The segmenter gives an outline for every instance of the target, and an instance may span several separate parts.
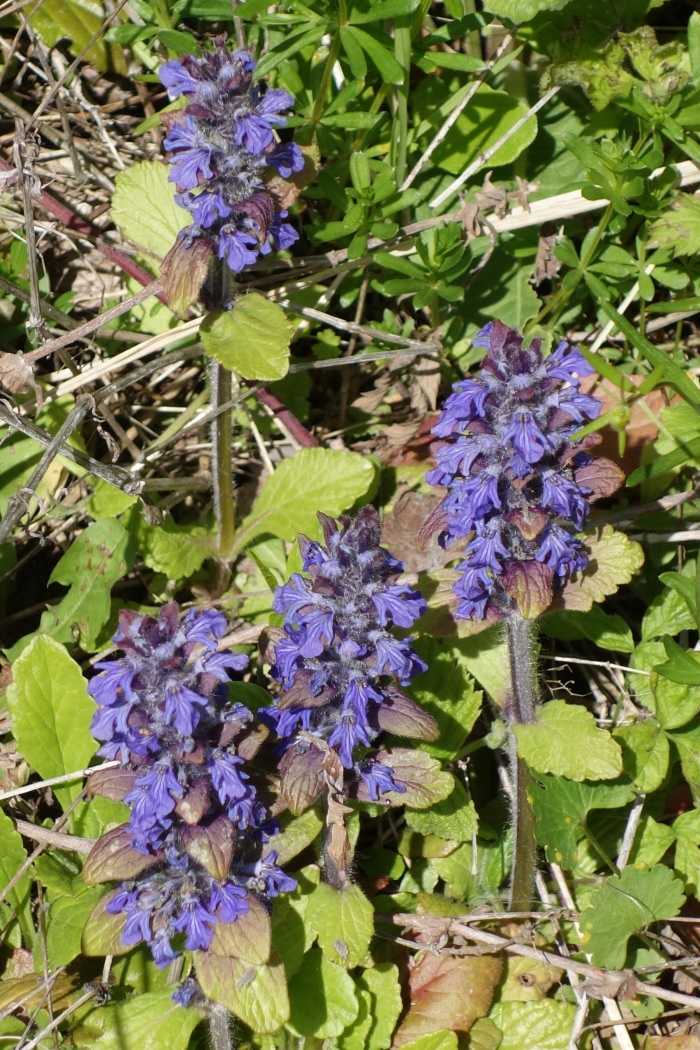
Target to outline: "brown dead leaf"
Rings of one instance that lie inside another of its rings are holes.
[[[548,222],[541,226],[537,253],[531,282],[536,288],[544,281],[553,277],[558,273],[562,265],[561,261],[555,256],[553,251],[557,241],[557,233],[554,223]]]
[[[0,357],[0,386],[10,394],[26,394],[32,389],[36,395],[39,410],[43,403],[43,397],[41,389],[35,381],[33,366],[24,356],[21,352],[13,353],[1,352]]]

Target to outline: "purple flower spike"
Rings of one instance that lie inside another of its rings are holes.
[[[178,186],[177,204],[191,213],[193,223],[180,232],[181,243],[189,250],[198,241],[200,249],[219,256],[235,274],[256,262],[259,255],[290,247],[299,237],[294,227],[282,221],[287,212],[278,213],[278,203],[266,183],[272,167],[285,179],[304,168],[304,156],[296,143],[277,143],[275,128],[287,124],[283,112],[293,106],[295,100],[286,90],[254,87],[251,80],[256,64],[247,50],[228,51],[223,36],[215,39],[215,49],[198,57],[185,55],[162,64],[159,75],[171,98],[185,95],[189,104],[182,110],[165,114],[163,118],[168,134],[164,141],[171,166],[169,180]]]
[[[114,641],[123,648],[122,658],[101,663],[88,689],[99,707],[92,722],[95,735],[105,742],[101,753],[119,758],[125,769],[109,771],[115,779],[91,783],[92,792],[125,802],[131,809],[129,823],[110,832],[121,846],[114,858],[129,858],[128,840],[136,856],[131,868],[140,874],[120,884],[107,906],[108,913],[125,915],[122,943],[130,947],[145,940],[158,967],[166,967],[179,955],[172,942],[179,936],[189,951],[207,951],[217,922],[232,923],[248,912],[252,895],[273,896],[297,886],[275,865],[276,855],[269,853],[268,815],[246,773],[242,771],[243,759],[235,752],[235,740],[253,718],[244,706],[228,701],[229,669],[243,670],[249,660],[242,654],[216,651],[228,625],[224,616],[213,610],[190,610],[181,622],[175,603],[162,608],[157,619],[123,609]],[[109,859],[99,841],[102,879],[109,878]],[[176,993],[177,1000],[185,1004],[188,995]],[[260,865],[260,878],[251,878]],[[138,854],[148,855],[145,866]]]
[[[283,748],[281,795],[285,796],[287,776],[292,783],[298,774],[309,779],[309,791],[313,802],[322,788],[315,788],[317,772],[310,736],[319,740],[318,755],[330,746],[343,768],[347,794],[373,766],[372,749],[381,731],[382,705],[393,706],[402,701],[407,709],[417,706],[398,690],[396,683],[406,686],[426,665],[412,650],[410,638],[396,639],[390,631],[392,627],[410,628],[427,607],[421,595],[406,584],[397,582],[404,566],[380,545],[380,525],[374,508],[365,506],[354,518],[342,517],[337,521],[319,513],[326,545],[299,536],[299,546],[307,576],[296,574],[275,592],[273,609],[284,618],[284,634],[267,652],[272,675],[285,690],[277,705],[258,710],[258,716],[278,732]],[[435,740],[439,727],[423,712],[424,722],[413,721],[408,736]],[[389,784],[381,771],[377,783]]]
[[[467,538],[466,559],[457,567],[460,575],[453,588],[459,600],[455,614],[459,618],[495,620],[520,610],[530,618],[547,608],[554,587],[561,587],[570,576],[585,569],[589,563],[580,541],[564,525],[568,522],[576,531],[585,527],[590,501],[614,493],[624,476],[611,462],[593,458],[585,451],[600,439],[590,436],[577,443],[571,438],[581,424],[598,416],[602,407],[597,398],[579,393],[579,377],[593,373],[580,352],[563,341],[548,358],[543,359],[538,338],[524,348],[521,334],[498,321],[488,322],[472,342],[487,349],[479,375],[456,383],[432,432],[443,441],[433,447],[437,466],[425,476],[429,483],[446,487],[449,491],[424,528],[424,535],[441,528],[440,542],[446,546],[459,539]]]

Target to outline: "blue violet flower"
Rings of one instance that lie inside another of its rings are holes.
[[[161,609],[157,619],[122,609],[115,641],[124,656],[95,665],[99,673],[87,686],[98,707],[91,724],[94,736],[103,742],[98,754],[121,762],[119,766],[90,774],[88,788],[94,794],[127,803],[131,811],[128,823],[114,828],[100,838],[86,860],[83,879],[89,884],[118,880],[119,885],[105,905],[106,913],[125,917],[120,942],[127,947],[146,941],[159,968],[170,964],[182,946],[189,950],[208,950],[220,924],[225,927],[259,909],[258,897],[268,898],[294,889],[297,884],[276,866],[277,854],[269,848],[267,813],[242,767],[261,743],[251,726],[252,716],[244,706],[228,701],[229,671],[242,671],[249,661],[244,655],[216,650],[227,624],[220,612],[190,610],[181,621],[175,602]]]
[[[346,794],[387,803],[386,794],[405,792],[399,773],[391,765],[391,752],[373,750],[381,731],[421,739],[435,739],[439,731],[433,719],[397,687],[406,685],[427,667],[411,647],[411,638],[395,638],[390,627],[409,628],[427,607],[423,597],[408,585],[397,582],[404,566],[380,545],[380,526],[375,509],[365,506],[354,519],[342,516],[338,521],[319,513],[326,546],[301,535],[298,539],[306,575],[296,574],[275,592],[273,609],[284,617],[284,630],[271,637],[266,652],[271,675],[284,689],[273,707],[259,709],[258,716],[278,733],[285,751],[280,764],[282,798],[293,812],[301,812],[315,801],[329,782],[327,773],[339,768]]]
[[[299,236],[266,183],[276,173],[286,179],[304,167],[303,153],[294,142],[277,142],[274,130],[287,124],[284,114],[295,102],[287,91],[251,83],[256,63],[247,50],[228,51],[223,36],[215,38],[215,49],[199,58],[188,54],[164,63],[158,73],[172,100],[185,96],[187,106],[161,115],[168,134],[163,144],[170,153],[170,181],[177,185],[176,203],[191,213],[193,223],[181,231],[174,252],[198,246],[205,261],[215,253],[236,274],[274,248],[288,249]]]
[[[479,374],[456,383],[432,432],[440,439],[432,446],[437,464],[425,477],[430,484],[444,486],[449,491],[423,527],[423,537],[439,531],[443,547],[458,541],[466,545],[454,590],[459,600],[454,614],[459,618],[495,621],[516,610],[528,619],[540,614],[550,605],[554,591],[589,564],[582,541],[574,533],[584,528],[591,502],[616,492],[625,475],[608,459],[592,457],[586,450],[601,441],[597,434],[574,441],[573,434],[602,411],[598,398],[580,392],[578,379],[594,372],[578,350],[562,341],[550,356],[543,360],[540,338],[524,347],[522,334],[497,320],[487,323],[472,342],[487,349]]]

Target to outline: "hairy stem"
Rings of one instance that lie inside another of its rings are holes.
[[[233,1044],[231,1036],[230,1023],[230,1016],[228,1010],[224,1007],[218,1004],[212,1004],[210,1008],[209,1017],[209,1027],[210,1041],[212,1050],[233,1050]]]
[[[535,820],[530,798],[532,778],[526,763],[517,754],[517,743],[511,727],[510,755],[512,788],[513,852],[509,905],[511,911],[527,911],[531,905],[536,863]],[[534,643],[535,623],[515,613],[507,621],[506,631],[511,677],[511,691],[505,714],[510,726],[534,723],[537,698],[537,686]]]
[[[212,469],[215,512],[218,528],[218,556],[226,562],[233,549],[235,531],[234,522],[234,503],[231,458],[232,436],[232,423],[230,410],[218,414],[212,423]],[[209,369],[211,396],[211,408],[214,410],[231,400],[232,381],[230,371],[213,359]]]

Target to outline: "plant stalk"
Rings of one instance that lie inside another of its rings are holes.
[[[232,429],[231,411],[229,410],[218,414],[212,423],[212,470],[215,513],[218,527],[218,553],[220,558],[227,561],[233,549],[235,536],[233,483],[231,463]],[[213,411],[230,401],[232,396],[232,382],[231,371],[212,359],[209,368],[211,398],[210,403]]]
[[[526,911],[530,908],[533,894],[536,860],[535,819],[530,797],[532,777],[526,763],[517,755],[517,741],[511,727],[517,725],[534,723],[537,698],[537,683],[535,657],[535,621],[526,620],[516,612],[505,622],[511,677],[511,693],[505,708],[505,716],[510,728],[510,758],[512,787],[513,853],[509,905],[510,911]]]
[[[229,1011],[221,1005],[212,1003],[210,1007],[209,1016],[209,1026],[210,1042],[212,1050],[233,1050],[233,1042],[231,1036]]]

